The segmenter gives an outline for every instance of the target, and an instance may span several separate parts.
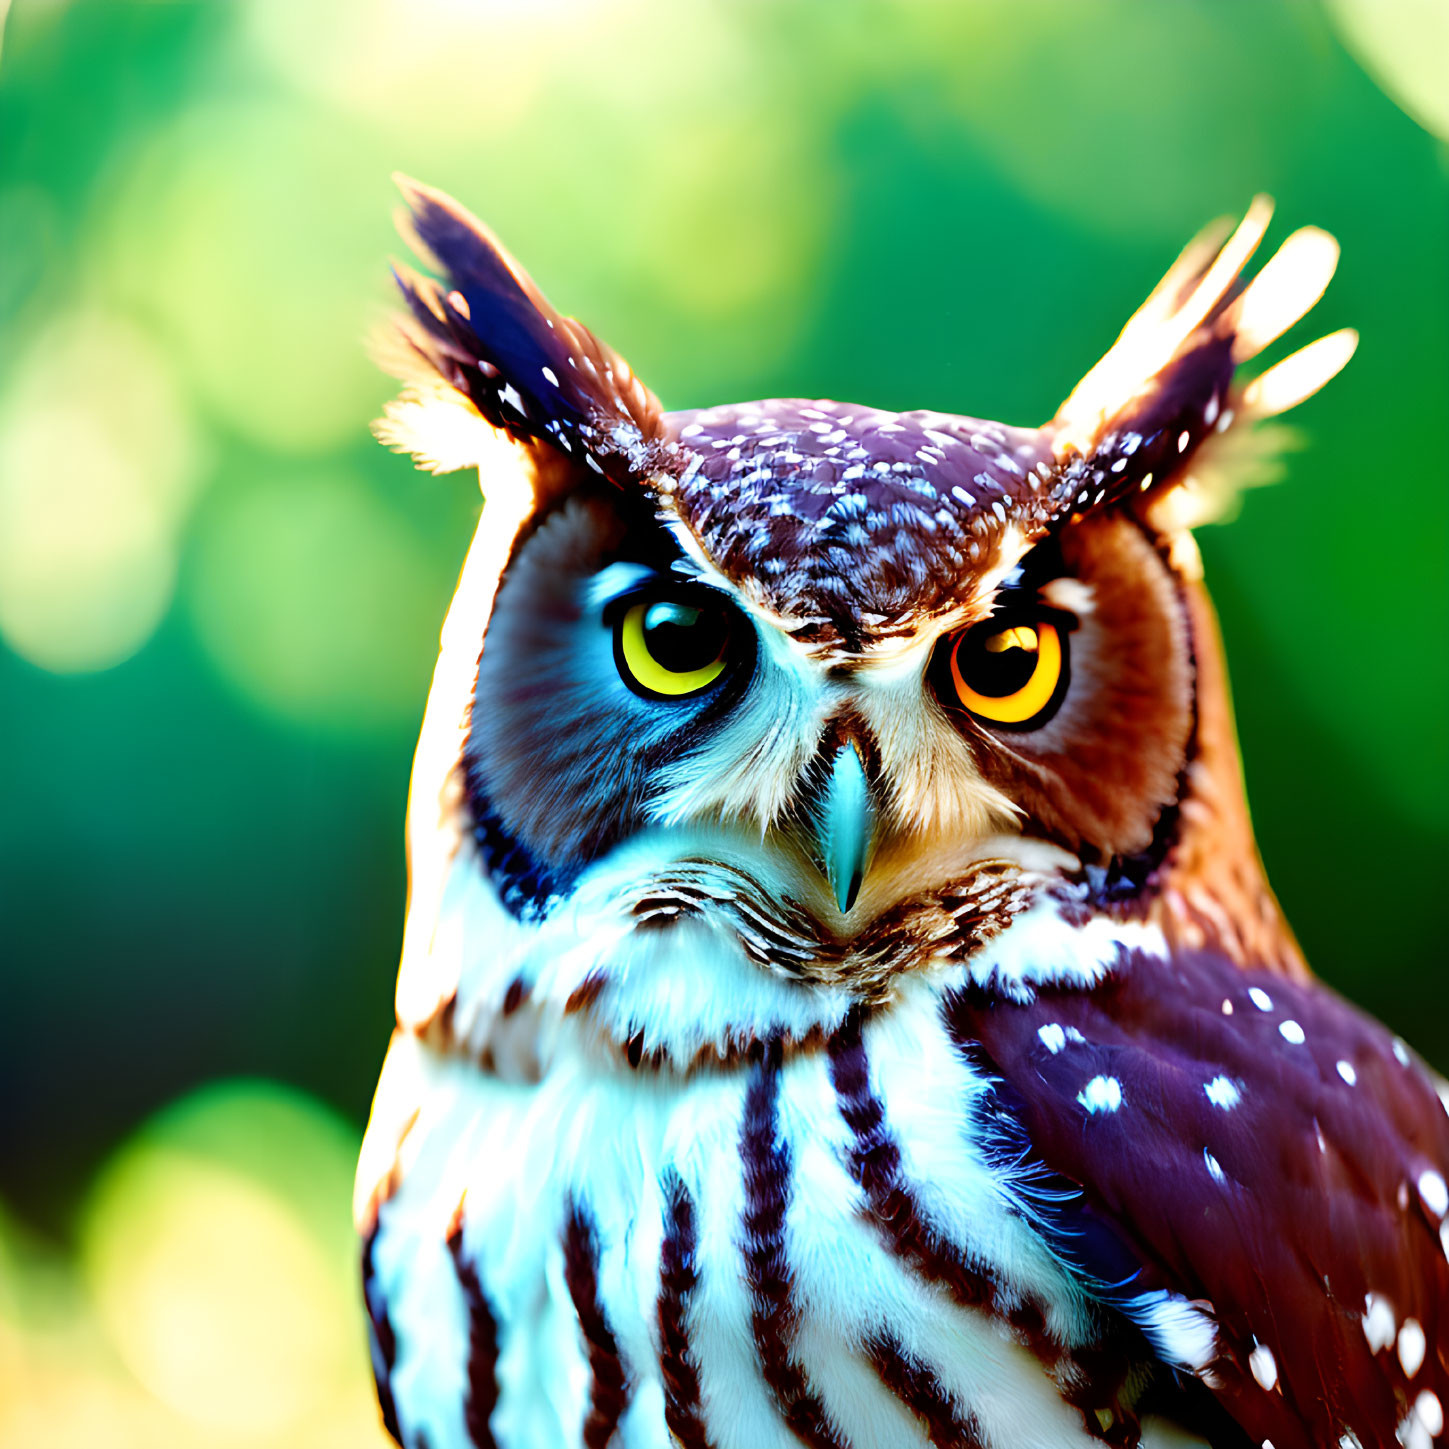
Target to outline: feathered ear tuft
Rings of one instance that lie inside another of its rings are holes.
[[[401,176],[395,178],[407,202],[398,227],[439,280],[399,268],[393,273],[409,309],[392,340],[377,348],[380,362],[409,385],[376,427],[378,436],[438,471],[475,463],[469,452],[484,445],[479,426],[498,430],[535,452],[545,449],[620,482],[640,482],[670,467],[673,451],[660,426],[662,407],[621,358],[577,322],[558,313],[482,222],[444,194]]]
[[[1235,366],[1255,356],[1315,306],[1335,271],[1339,246],[1326,232],[1310,227],[1295,232],[1246,286],[1241,278],[1271,219],[1272,201],[1260,195],[1230,237],[1226,223],[1215,223],[1187,247],[1101,360],[1076,387],[1047,427],[1059,467],[1048,497],[1049,510],[1059,518],[1185,482],[1198,449],[1231,429],[1288,410],[1330,380],[1351,357],[1357,335],[1346,329],[1311,344],[1244,387],[1234,384]],[[1215,440],[1214,487],[1200,492],[1195,523],[1228,506],[1233,492],[1218,466],[1238,451]]]

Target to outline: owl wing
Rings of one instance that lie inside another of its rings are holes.
[[[1197,1375],[1253,1442],[1281,1449],[1428,1443],[1440,1431],[1449,1394],[1449,1187],[1449,1119],[1427,1071],[1399,1041],[1321,984],[1244,970],[1205,951],[1159,961],[1133,957],[1095,991],[1044,990],[1026,1005],[968,991],[953,997],[947,1012],[955,1039],[997,1080],[997,1116],[1043,1169],[1081,1186],[1081,1194],[1043,1209],[1054,1247],[1103,1297],[1127,1309],[1160,1347],[1171,1326],[1151,1333],[1153,1304],[1200,1311],[1216,1328],[1216,1347]]]

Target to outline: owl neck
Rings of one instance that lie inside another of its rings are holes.
[[[1300,979],[1309,975],[1299,946],[1268,883],[1254,837],[1247,806],[1229,686],[1217,618],[1204,586],[1194,578],[1180,584],[1195,658],[1197,715],[1194,753],[1185,772],[1175,836],[1144,896],[1148,919],[1159,928],[1171,949],[1215,948],[1244,967],[1273,969]]]

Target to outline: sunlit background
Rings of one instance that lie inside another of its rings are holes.
[[[1449,789],[1449,476],[1449,9],[1440,0],[701,3],[696,0],[263,0],[119,4],[15,0],[0,55],[0,1443],[6,1446],[377,1446],[347,1214],[351,1165],[387,1033],[404,889],[401,829],[407,774],[441,620],[479,505],[468,478],[422,478],[367,437],[387,390],[361,343],[386,307],[395,168],[448,188],[491,221],[559,303],[614,342],[672,407],[771,394],[816,394],[1036,422],[1050,413],[1189,235],[1261,188],[1279,199],[1278,232],[1316,222],[1342,239],[1343,267],[1310,328],[1359,327],[1364,343],[1345,376],[1291,419],[1303,436],[1287,481],[1246,497],[1238,521],[1201,538],[1232,661],[1251,798],[1269,870],[1316,968],[1449,1068],[1444,939]]]

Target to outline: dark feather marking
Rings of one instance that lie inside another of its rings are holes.
[[[885,1121],[884,1106],[871,1088],[860,1012],[854,1010],[826,1044],[840,1113],[855,1137],[848,1166],[864,1193],[872,1218],[888,1248],[931,1281],[942,1284],[958,1304],[1002,1318],[1056,1380],[1066,1400],[1082,1413],[1084,1427],[1097,1438],[1112,1437],[1101,1425],[1095,1410],[1110,1410],[1117,1429],[1136,1422],[1121,1393],[1131,1363],[1123,1345],[1111,1341],[1103,1351],[1071,1351],[1058,1342],[1047,1329],[1045,1304],[1033,1295],[1003,1295],[996,1280],[971,1264],[926,1221],[911,1187],[902,1174],[899,1145]]]
[[[841,1114],[855,1137],[848,1164],[889,1247],[933,1281],[943,1284],[961,1305],[1004,1314],[1023,1337],[1049,1364],[1061,1354],[1046,1332],[1043,1307],[1037,1300],[1025,1300],[1004,1311],[997,1302],[997,1284],[950,1249],[925,1221],[909,1185],[903,1180],[899,1148],[884,1120],[884,1107],[871,1088],[859,1012],[854,1010],[828,1042],[831,1077]]]
[[[583,1427],[583,1439],[586,1449],[604,1449],[613,1435],[628,1404],[632,1389],[613,1331],[598,1294],[599,1250],[595,1226],[578,1201],[571,1202],[564,1232],[565,1279],[583,1333],[592,1377],[589,1411]]]
[[[495,1449],[495,1441],[489,1423],[498,1398],[496,1367],[498,1350],[497,1324],[475,1265],[466,1258],[463,1251],[461,1215],[448,1236],[447,1243],[464,1298],[468,1316],[467,1393],[463,1408],[465,1426],[474,1449]]]
[[[395,1400],[391,1386],[391,1373],[396,1361],[396,1337],[390,1321],[386,1302],[376,1281],[374,1255],[379,1228],[375,1226],[364,1240],[361,1256],[361,1269],[364,1300],[369,1322],[369,1346],[377,1397],[384,1428],[398,1444],[402,1442]]]
[[[744,1164],[744,1261],[753,1302],[751,1323],[761,1370],[790,1431],[813,1449],[847,1449],[847,1443],[838,1436],[790,1349],[796,1318],[791,1289],[791,1272],[785,1252],[785,1221],[789,1201],[791,1162],[789,1147],[778,1135],[778,1100],[782,1050],[777,1042],[767,1044],[746,1092],[740,1148]]]
[[[513,1014],[524,1001],[529,991],[529,984],[522,976],[515,976],[506,989],[501,1005],[501,1013],[505,1018]]]
[[[661,1345],[660,1366],[664,1392],[666,1425],[680,1449],[711,1449],[711,1443],[703,1420],[698,1372],[692,1356],[687,1323],[690,1300],[697,1282],[695,1206],[680,1177],[671,1172],[663,1184],[665,1203],[664,1236],[661,1248],[660,1283],[657,1314]]]
[[[566,1002],[565,1014],[573,1014],[585,1010],[596,1002],[609,982],[609,974],[601,968],[593,968],[571,992]]]
[[[908,1358],[901,1346],[893,1337],[878,1335],[866,1343],[868,1355],[881,1380],[924,1424],[931,1442],[938,1449],[985,1449],[986,1441],[979,1424],[972,1415],[961,1416],[934,1375],[925,1367]]]
[[[577,870],[556,870],[540,860],[508,829],[488,798],[476,762],[470,761],[467,771],[468,800],[474,835],[486,873],[493,884],[501,903],[515,918],[527,923],[537,922],[546,915],[550,902],[566,894],[577,874]]]

